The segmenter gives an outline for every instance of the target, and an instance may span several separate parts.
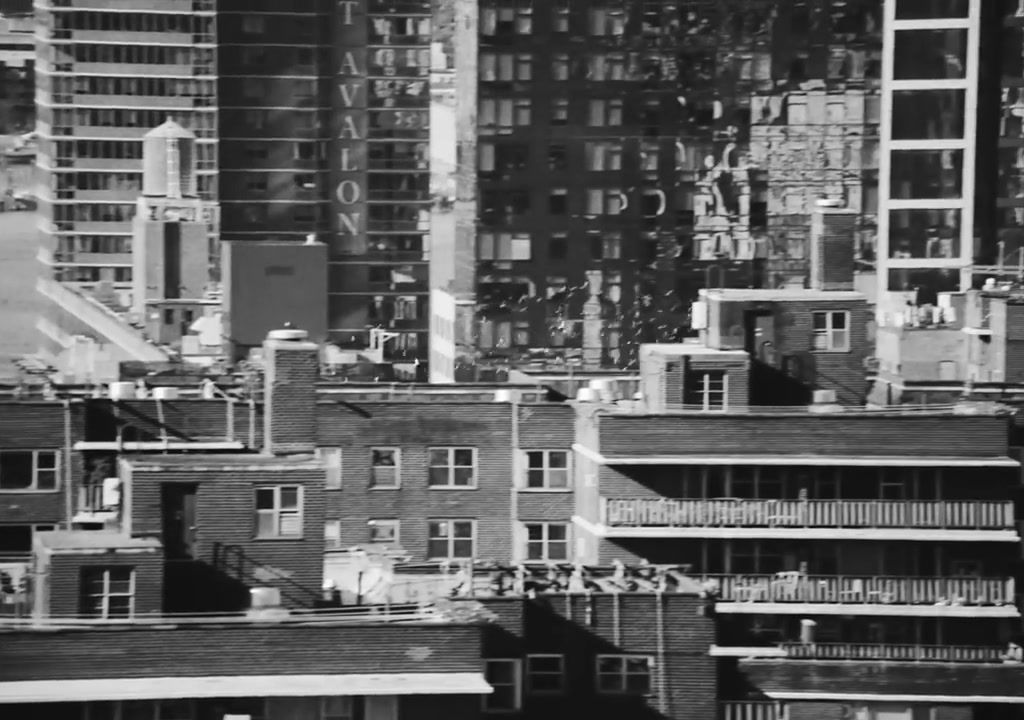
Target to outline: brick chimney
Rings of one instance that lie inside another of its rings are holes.
[[[264,452],[276,455],[298,453],[312,453],[315,449],[316,425],[316,393],[315,386],[319,373],[319,347],[308,340],[308,333],[302,330],[286,327],[269,333],[263,344],[265,371],[265,391]]]
[[[854,277],[855,235],[857,216],[856,211],[840,207],[837,202],[825,200],[819,202],[812,215],[810,242],[810,288],[816,290],[837,291],[854,289]]]

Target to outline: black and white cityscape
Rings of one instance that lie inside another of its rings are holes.
[[[20,720],[1024,720],[1024,0],[0,0],[0,719]]]

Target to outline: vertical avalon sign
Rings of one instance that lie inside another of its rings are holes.
[[[365,253],[367,219],[366,200],[367,182],[367,53],[368,31],[366,0],[337,0],[334,21],[338,30],[335,34],[334,53],[336,75],[332,119],[333,145],[332,149],[333,213],[336,239],[332,246],[332,256]]]

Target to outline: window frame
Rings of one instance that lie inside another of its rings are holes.
[[[401,530],[401,523],[400,519],[392,518],[372,518],[367,522],[368,534],[368,542],[371,544],[386,544],[396,546],[400,546]],[[374,528],[388,527],[392,529],[393,539],[389,541],[374,540]]]
[[[477,447],[457,446],[437,446],[428,448],[428,489],[453,490],[478,489],[478,451]],[[468,468],[471,470],[470,480],[469,484],[461,485],[456,483],[456,470]],[[470,451],[472,464],[468,466],[455,464],[455,458],[458,451]],[[434,470],[447,469],[446,483],[434,483]],[[433,455],[437,452],[445,452],[447,456],[447,465],[435,465]]]
[[[851,310],[813,310],[811,319],[812,341],[812,351],[818,353],[847,353],[851,351]],[[821,329],[817,329],[817,320],[818,316],[824,316],[826,320],[825,327]],[[843,316],[843,326],[840,330],[835,327],[835,317],[839,315]],[[844,338],[843,343],[837,344],[835,340],[836,333],[842,333]],[[818,347],[818,338],[824,338],[824,347]]]
[[[477,528],[477,519],[465,518],[427,518],[427,559],[433,561],[472,559],[476,556]],[[469,554],[464,556],[454,556],[454,543],[458,541],[464,541],[466,538],[456,538],[454,532],[454,523],[469,523],[471,532],[469,540],[471,550]],[[447,554],[443,556],[431,554],[430,543],[445,541]],[[448,523],[451,529],[446,536],[435,535],[431,526],[441,523]]]
[[[524,544],[523,549],[523,558],[525,562],[534,563],[569,562],[571,553],[571,524],[557,521],[531,521],[522,523]],[[552,543],[564,544],[565,552],[562,558],[552,557],[550,552]],[[564,538],[559,540],[552,540],[551,535],[552,527],[564,529]],[[530,535],[530,528],[541,528],[541,536],[540,540],[531,540]],[[531,545],[539,545],[541,549],[541,557],[530,557],[530,551]]]
[[[393,490],[401,488],[402,480],[401,474],[402,464],[402,457],[401,448],[393,446],[374,446],[370,448],[370,460],[369,489],[374,490]],[[377,468],[386,468],[390,467],[394,469],[392,484],[379,484],[375,472]],[[374,453],[385,451],[393,453],[394,463],[392,466],[378,465],[374,463]]]
[[[526,654],[523,675],[523,688],[525,693],[530,696],[554,696],[565,695],[566,689],[565,655],[560,654],[542,653]],[[551,671],[536,671],[530,666],[535,659],[557,659],[559,667],[557,674]],[[538,689],[534,687],[533,678],[538,675],[558,678],[558,689]]]
[[[534,492],[572,492],[572,454],[569,450],[561,449],[530,449],[523,451],[525,456],[523,465],[524,475],[521,486],[523,490]],[[565,485],[561,487],[551,485],[551,470],[564,470],[565,474]],[[565,468],[551,468],[551,457],[552,453],[563,453],[565,457]],[[541,453],[542,463],[541,467],[535,468],[530,465],[530,458],[532,453]],[[542,485],[537,486],[531,484],[531,472],[541,472]]]
[[[304,489],[302,485],[293,483],[265,484],[261,483],[253,485],[253,497],[254,539],[261,540],[301,540],[304,536]],[[274,495],[274,508],[259,508],[258,497],[259,492],[273,489]],[[296,508],[282,508],[281,501],[282,490],[296,490]],[[297,517],[297,532],[286,534],[281,533],[281,517]],[[262,534],[260,528],[260,516],[274,516],[274,534]]]
[[[61,469],[61,452],[57,450],[34,450],[9,448],[0,451],[0,484],[2,481],[2,458],[3,454],[22,453],[20,454],[31,453],[32,460],[31,480],[29,486],[18,488],[6,488],[0,485],[0,494],[9,493],[55,493],[60,491],[61,481],[60,473]],[[39,488],[40,471],[53,474],[53,488]],[[53,456],[53,467],[40,468],[40,456],[45,453]]]
[[[511,685],[514,692],[513,707],[492,708],[488,706],[489,701],[498,693],[486,694],[481,697],[481,710],[487,714],[508,714],[520,712],[522,708],[523,684],[523,670],[521,658],[485,658],[484,674],[488,683],[495,686],[490,677],[490,665],[500,663],[513,666],[513,681]],[[501,683],[500,687],[507,687],[508,685]]]
[[[652,671],[655,665],[653,657],[649,655],[624,653],[626,654],[599,654],[595,656],[594,664],[595,674],[595,691],[597,695],[611,695],[615,696],[632,695],[646,696],[651,694]],[[646,674],[647,678],[647,689],[643,691],[632,691],[628,689],[628,679],[631,674],[635,675],[638,673],[628,673],[626,668],[628,660],[644,660],[647,664]],[[621,669],[616,673],[601,672],[601,660],[617,660],[621,662]],[[601,677],[617,677],[620,681],[619,688],[614,690],[601,688]]]
[[[729,373],[724,370],[704,369],[706,370],[692,370],[687,373],[687,380],[700,380],[700,389],[686,388],[685,393],[688,397],[683,400],[691,399],[699,393],[700,403],[683,403],[695,407],[699,404],[700,408],[703,412],[726,412],[728,408]],[[711,387],[713,380],[713,375],[720,375],[722,384],[721,390],[715,390]],[[712,404],[713,395],[720,393],[721,404]]]
[[[129,565],[97,565],[82,567],[80,573],[79,599],[81,614],[85,617],[95,618],[104,620],[121,619],[129,620],[134,617],[136,593],[136,567]],[[114,593],[110,591],[112,570],[127,570],[129,574],[129,591]],[[86,593],[85,581],[88,574],[97,572],[102,573],[103,589],[99,595]],[[128,597],[128,611],[126,615],[110,615],[110,601],[112,597]],[[89,614],[85,610],[87,599],[101,597],[101,609],[98,615]]]

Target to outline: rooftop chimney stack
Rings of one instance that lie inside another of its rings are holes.
[[[265,389],[264,452],[274,455],[312,453],[315,449],[316,421],[316,384],[319,374],[319,347],[308,340],[308,332],[290,327],[269,332],[263,346],[265,369]]]
[[[854,290],[854,273],[855,239],[857,212],[853,210],[842,207],[840,202],[835,200],[820,200],[812,213],[810,247],[810,287],[815,290],[832,291]]]

